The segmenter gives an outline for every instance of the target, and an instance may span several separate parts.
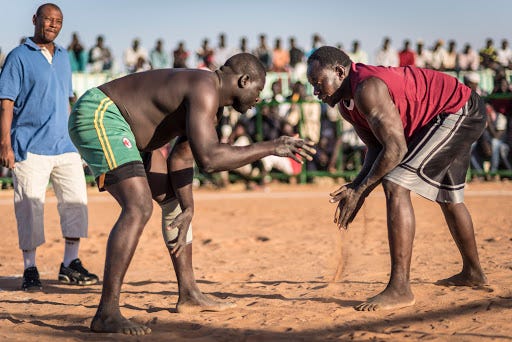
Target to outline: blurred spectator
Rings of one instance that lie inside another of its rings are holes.
[[[173,68],[187,68],[187,60],[189,56],[189,52],[185,49],[185,43],[181,40],[178,44],[177,48],[173,51]]]
[[[290,77],[291,81],[299,81],[307,83],[307,77],[306,75],[307,71],[307,67],[305,61],[305,55],[303,50],[296,45],[296,41],[294,37],[289,38],[290,49],[289,47],[290,61]]]
[[[497,61],[502,67],[512,69],[512,49],[509,48],[509,44],[507,39],[502,39],[501,43],[501,47],[497,50]]]
[[[240,43],[239,48],[234,52],[237,53],[249,53],[249,50],[247,42],[247,38],[245,37],[241,37],[240,39]]]
[[[452,71],[456,70],[457,64],[456,42],[452,40],[451,39],[448,43],[448,48],[445,53],[443,62],[443,66],[444,70],[448,71]]]
[[[432,58],[431,51],[427,49],[425,49],[423,40],[419,39],[416,44],[415,63],[416,66],[422,68],[431,68],[431,60]]]
[[[257,57],[267,70],[270,70],[272,62],[271,52],[267,45],[266,40],[266,35],[264,34],[260,34],[259,37],[259,44],[253,53]]]
[[[72,40],[67,48],[71,66],[72,72],[83,72],[86,70],[87,58],[87,54],[83,46],[80,41],[76,32],[72,33]]]
[[[104,38],[102,35],[98,35],[96,39],[96,44],[89,50],[88,57],[88,62],[90,65],[90,72],[97,73],[111,70],[113,66],[113,57],[109,48],[104,45]]]
[[[141,69],[146,68],[146,64],[148,64],[148,55],[147,51],[144,47],[140,46],[140,40],[136,38],[132,41],[132,45],[124,51],[123,58],[124,64],[128,73],[132,73],[136,71]]]
[[[317,49],[325,44],[323,39],[319,34],[315,33],[312,37],[312,42],[311,49],[306,53],[306,57],[308,57]]]
[[[202,69],[213,70],[215,69],[214,60],[214,50],[209,46],[209,42],[208,38],[204,38],[206,39],[203,39],[201,47],[196,51],[197,65],[198,68]]]
[[[511,164],[509,158],[510,147],[507,143],[510,137],[507,136],[507,130],[508,124],[507,119],[512,113],[512,98],[492,98],[489,100],[488,121],[488,128],[491,139],[491,172],[496,172],[502,162],[507,170],[512,170]],[[512,91],[509,83],[505,77],[500,77],[493,90],[491,95],[498,94],[507,94],[512,95]]]
[[[218,68],[224,64],[229,57],[230,57],[234,54],[232,49],[228,48],[226,44],[226,37],[225,33],[220,33],[218,37],[218,44],[214,51],[214,62],[215,68]]]
[[[254,185],[250,182],[252,177],[261,176],[262,184],[268,184],[272,179],[270,175],[270,172],[275,169],[289,176],[295,176],[299,174],[302,168],[301,164],[290,158],[286,157],[272,156],[263,157],[260,161],[261,167],[261,171],[250,164],[248,164],[233,171],[243,176],[246,185],[246,189],[254,189]],[[230,136],[229,143],[235,146],[248,146],[252,141],[244,126],[241,122],[238,122],[233,129],[233,134]],[[292,132],[287,123],[283,122],[283,126],[280,130],[283,135],[291,135]]]
[[[476,179],[482,179],[484,174],[483,161],[491,157],[491,150],[489,133],[486,128],[481,136],[476,142],[472,144],[470,157],[471,167],[479,174]],[[487,94],[479,87],[480,79],[480,75],[476,72],[470,72],[464,75],[463,83],[471,89],[481,96],[485,96]]]
[[[375,58],[375,65],[388,66],[399,66],[398,55],[395,49],[391,47],[391,39],[388,37],[384,37],[383,42],[381,48],[377,52]]]
[[[297,82],[293,85],[291,99],[292,104],[291,104],[287,118],[287,122],[293,127],[298,127],[297,131],[301,133],[301,137],[317,143],[320,141],[320,132],[321,106],[319,102],[313,100],[313,98],[307,95],[305,85],[299,82]]]
[[[480,64],[483,68],[487,68],[494,69],[496,66],[497,56],[497,52],[494,46],[494,43],[492,39],[488,38],[486,41],[486,44],[484,48],[483,48],[479,51],[480,59]]]
[[[272,52],[272,71],[277,72],[287,72],[290,59],[289,51],[283,48],[281,44],[281,39],[276,37],[274,48]]]
[[[0,70],[1,70],[3,66],[5,61],[6,55],[2,50],[0,46]]]
[[[445,59],[446,51],[443,46],[444,46],[444,42],[442,39],[438,39],[435,44],[432,50],[431,65],[432,68],[436,70],[444,70],[444,65],[443,63]]]
[[[289,64],[292,69],[296,67],[297,64],[305,62],[304,61],[304,52],[301,48],[297,47],[295,38],[290,36],[289,41],[289,46],[290,44],[289,51],[289,57],[290,59]]]
[[[354,63],[359,63],[368,64],[368,57],[367,53],[363,50],[362,50],[360,46],[360,42],[358,40],[354,40],[352,43],[352,49],[348,54]]]
[[[316,170],[333,172],[337,172],[337,163],[340,152],[342,140],[341,132],[338,126],[341,118],[337,109],[325,105],[321,105],[321,110],[320,131],[321,133],[319,142],[316,147],[317,151],[312,162],[307,164],[307,170]]]
[[[408,40],[404,40],[404,43],[403,48],[399,53],[398,55],[399,59],[399,65],[400,67],[409,66],[414,66],[415,64],[415,55],[414,51],[410,48],[410,41]]]
[[[478,53],[473,49],[469,43],[466,43],[462,52],[459,53],[458,58],[458,69],[462,71],[475,71],[479,69],[480,63],[480,59]]]
[[[154,69],[158,69],[169,68],[170,66],[169,55],[164,51],[163,47],[163,43],[162,39],[158,39],[155,46],[151,52],[150,53],[150,60],[151,68]]]

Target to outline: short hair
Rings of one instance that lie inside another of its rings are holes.
[[[46,6],[52,7],[56,9],[62,13],[62,10],[56,4],[52,3],[45,3],[38,7],[37,11],[36,12],[36,16],[40,16],[43,9],[43,8],[48,7]]]
[[[332,67],[341,64],[342,66],[349,67],[352,62],[349,56],[344,52],[340,49],[330,46],[322,46],[314,51],[312,55],[307,60],[308,65],[317,60],[322,67]]]
[[[234,55],[227,60],[224,65],[230,68],[234,73],[241,74],[247,74],[253,79],[260,79],[265,80],[266,71],[263,65],[256,56],[249,53],[240,53]]]

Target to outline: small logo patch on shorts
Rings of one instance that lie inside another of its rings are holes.
[[[125,137],[122,140],[123,144],[128,148],[131,149],[132,147],[132,145],[129,139]]]

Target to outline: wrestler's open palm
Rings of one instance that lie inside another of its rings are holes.
[[[171,253],[176,256],[174,257],[178,257],[184,249],[187,243],[186,239],[187,235],[192,219],[192,215],[188,212],[184,211],[174,218],[170,225],[166,227],[167,230],[171,230],[177,228],[179,232],[177,237],[175,241],[176,245],[172,248]]]
[[[365,197],[355,189],[351,183],[349,183],[344,185],[337,190],[330,194],[331,198],[329,202],[334,203],[338,202],[334,217],[334,223],[340,228],[348,229],[348,225],[352,222],[364,202]]]
[[[313,155],[316,154],[316,149],[312,147],[315,145],[312,141],[308,141],[303,139],[287,136],[282,136],[275,140],[276,146],[275,155],[291,158],[300,163],[302,163],[302,159],[305,158],[310,161],[313,159]]]

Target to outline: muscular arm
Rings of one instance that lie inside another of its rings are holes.
[[[363,203],[365,198],[381,181],[386,174],[399,164],[407,151],[407,147],[403,127],[400,116],[389,94],[387,86],[380,79],[372,78],[365,81],[356,91],[354,99],[359,112],[365,115],[370,127],[370,131],[355,127],[357,132],[368,147],[368,150],[362,170],[353,182],[343,186],[331,194],[331,203],[339,202],[335,214],[334,222],[340,227],[347,228],[349,223],[353,220]]]
[[[190,97],[188,103],[187,128],[187,133],[191,149],[198,166],[206,172],[214,172],[234,169],[253,162],[271,154],[290,157],[296,159],[295,153],[297,153],[311,160],[311,155],[315,153],[314,149],[306,145],[303,140],[290,137],[283,137],[270,141],[261,142],[246,146],[234,146],[220,143],[215,129],[216,123],[216,114],[218,110],[217,94],[205,86],[205,89],[195,89],[196,95]]]
[[[360,193],[364,193],[378,184],[384,176],[399,164],[407,152],[407,148],[402,121],[400,115],[393,102],[389,94],[388,88],[382,80],[375,78],[370,78],[363,83],[357,90],[355,96],[355,104],[360,112],[366,116],[368,122],[374,138],[366,137],[362,137],[363,141],[369,146],[368,155],[365,159],[365,165],[364,170],[368,170],[357,186]]]
[[[13,115],[14,101],[6,99],[2,99],[0,102],[0,164],[5,167],[12,168],[14,167],[15,160],[11,142],[11,127],[14,113]]]

